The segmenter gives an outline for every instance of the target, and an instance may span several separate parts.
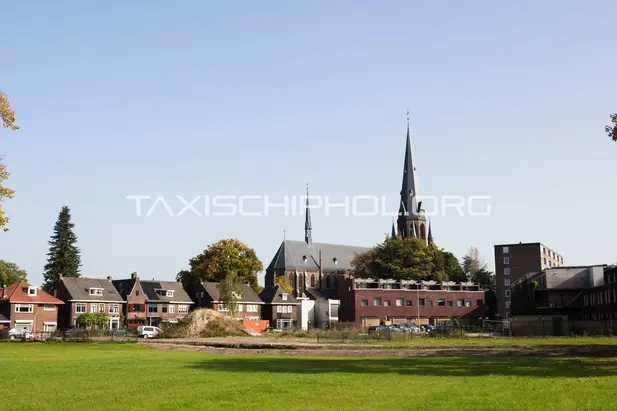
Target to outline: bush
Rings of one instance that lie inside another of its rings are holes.
[[[200,333],[200,336],[206,338],[218,337],[239,336],[245,336],[244,327],[240,322],[228,318],[222,317],[214,318],[209,321]]]

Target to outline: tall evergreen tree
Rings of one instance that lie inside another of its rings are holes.
[[[71,216],[69,206],[63,206],[60,212],[54,228],[54,233],[49,242],[50,248],[48,254],[48,261],[44,268],[45,268],[43,289],[51,293],[56,287],[60,273],[65,277],[81,277],[80,268],[81,264],[80,251],[77,245],[77,237],[73,231],[74,225],[71,221]]]

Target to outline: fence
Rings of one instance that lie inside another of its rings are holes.
[[[0,331],[0,341],[33,342],[37,341],[42,342],[133,342],[137,342],[138,336],[136,331],[119,331],[97,330],[74,329],[72,330],[58,330],[51,332],[17,332],[11,333],[6,330]]]

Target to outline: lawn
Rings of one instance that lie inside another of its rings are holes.
[[[314,410],[329,409],[360,410],[393,409],[434,410],[605,410],[614,409],[614,395],[617,384],[617,358],[573,359],[515,357],[415,358],[311,358],[248,355],[240,356],[157,350],[133,344],[47,343],[1,343],[0,360],[2,410],[137,410],[150,409],[173,410]]]

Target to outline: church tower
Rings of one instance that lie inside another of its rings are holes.
[[[427,223],[421,201],[417,196],[419,196],[419,192],[416,171],[413,161],[409,122],[409,117],[407,117],[407,127],[406,144],[403,173],[402,186],[400,194],[400,204],[397,222],[398,232],[403,238],[410,237],[415,237],[427,242]]]

